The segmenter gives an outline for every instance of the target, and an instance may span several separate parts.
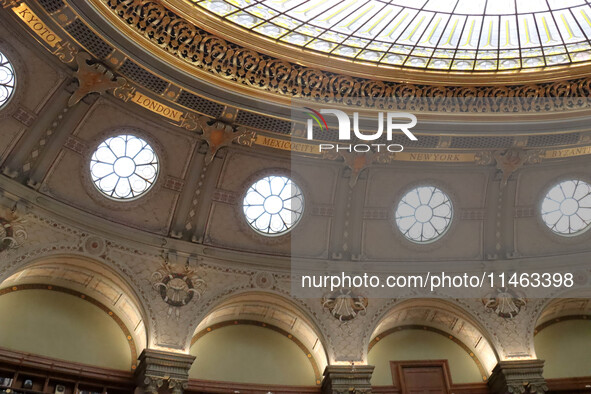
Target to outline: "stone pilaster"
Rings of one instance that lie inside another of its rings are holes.
[[[348,393],[352,394],[367,393],[371,393],[371,377],[375,366],[365,365],[328,365],[324,372],[324,377],[322,385],[322,394],[337,394]]]
[[[488,383],[492,393],[499,394],[522,394],[526,393],[531,394],[544,394],[548,389],[543,374],[543,370],[544,360],[534,360],[500,361],[494,369],[488,381]]]
[[[146,349],[139,355],[139,364],[136,370],[135,375],[139,390],[144,393],[149,394],[167,393],[176,394],[182,394],[188,383],[188,374],[195,357],[191,355],[172,353],[158,350]]]

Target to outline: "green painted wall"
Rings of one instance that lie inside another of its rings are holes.
[[[123,370],[129,370],[131,366],[131,352],[124,333],[112,318],[93,304],[68,294],[46,290],[22,290],[0,296],[0,314],[2,322],[0,326],[0,346],[11,349],[70,361]]]
[[[248,325],[234,325],[220,328],[213,331],[200,338],[192,347],[189,353],[197,357],[189,373],[190,378],[243,383],[272,384],[281,385],[315,385],[315,378],[312,366],[304,352],[292,341],[285,336],[270,329]]]
[[[544,371],[544,377],[549,378],[578,377],[583,376],[591,376],[591,321],[579,320],[567,320],[549,326],[540,331],[534,338],[535,349],[538,358],[545,360]]]
[[[457,344],[445,337],[437,333],[412,329],[395,332],[386,336],[371,349],[368,355],[368,363],[375,366],[372,381],[372,385],[392,385],[392,376],[390,368],[390,361],[447,359],[449,365],[453,383],[469,383],[482,382],[482,377],[477,366],[470,356]]]

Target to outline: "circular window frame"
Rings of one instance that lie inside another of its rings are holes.
[[[547,195],[553,188],[562,183],[568,181],[579,180],[591,185],[591,177],[588,175],[578,171],[576,173],[564,174],[554,178],[545,184],[545,186],[541,189],[542,193],[535,205],[536,211],[535,215],[538,225],[543,228],[543,233],[553,240],[566,244],[572,244],[579,243],[583,241],[591,239],[591,223],[584,229],[572,234],[563,234],[552,230],[545,222],[542,215],[542,206]]]
[[[418,251],[431,251],[443,245],[442,241],[447,236],[454,231],[458,221],[456,215],[458,211],[456,207],[457,198],[454,193],[448,192],[451,188],[439,181],[430,179],[427,179],[411,183],[400,189],[395,195],[389,208],[389,217],[392,230],[397,238],[403,240],[403,243],[408,247]],[[445,230],[439,235],[433,239],[425,242],[420,242],[414,241],[405,236],[399,227],[396,220],[396,212],[403,197],[413,190],[421,187],[434,187],[438,189],[446,195],[450,202],[452,215],[449,223]]]
[[[0,119],[11,117],[13,115],[22,99],[25,89],[26,91],[27,85],[25,76],[27,73],[27,69],[26,64],[22,61],[19,53],[9,44],[0,38],[0,51],[12,66],[14,74],[14,87],[7,101],[0,106]]]
[[[303,228],[303,224],[307,221],[310,206],[308,189],[303,178],[287,168],[275,167],[256,172],[247,178],[240,190],[236,204],[236,211],[241,217],[239,224],[242,229],[254,239],[260,242],[268,244],[274,244],[291,240],[292,234],[297,234]],[[281,176],[289,178],[292,182],[296,184],[301,191],[303,196],[303,209],[300,218],[287,230],[283,232],[275,234],[268,234],[260,231],[249,224],[243,209],[243,202],[249,189],[258,181],[269,176]]]
[[[84,185],[87,192],[95,202],[115,210],[125,210],[139,206],[144,204],[151,199],[161,190],[163,183],[161,180],[166,177],[167,172],[166,165],[166,156],[162,147],[159,143],[152,135],[145,131],[132,126],[119,126],[96,135],[90,142],[86,151],[83,156],[83,165],[82,176]],[[104,193],[97,187],[92,178],[91,168],[90,164],[93,156],[98,147],[106,140],[121,135],[131,135],[141,139],[148,143],[155,153],[158,159],[158,163],[159,167],[153,184],[144,192],[138,196],[128,199],[121,199],[113,198]]]

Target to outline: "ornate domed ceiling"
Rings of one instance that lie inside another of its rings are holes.
[[[280,44],[286,44],[350,60],[397,66],[442,70],[479,71],[513,70],[563,65],[589,61],[591,57],[591,10],[588,0],[495,0],[370,0],[366,1],[346,0],[265,0],[196,0],[196,6],[218,16],[228,23],[261,35]]]

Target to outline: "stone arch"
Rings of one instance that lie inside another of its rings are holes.
[[[1,288],[37,285],[58,287],[79,294],[88,296],[111,311],[120,318],[122,324],[127,328],[135,346],[137,355],[148,346],[151,331],[150,322],[151,315],[149,305],[132,289],[140,288],[117,268],[108,262],[96,257],[91,258],[82,254],[62,253],[46,253],[41,251],[27,253],[13,260],[13,264],[5,273],[0,284]]]
[[[448,301],[437,299],[413,299],[400,302],[395,304],[385,311],[371,328],[371,333],[367,339],[366,345],[367,353],[372,343],[385,333],[391,333],[400,327],[408,328],[412,327],[430,330],[444,335],[461,346],[474,360],[476,364],[480,366],[488,379],[499,358],[489,334],[482,325],[472,315],[462,308]]]
[[[275,327],[276,331],[291,335],[300,343],[302,349],[307,349],[316,366],[317,371],[320,375],[328,364],[328,351],[324,334],[317,324],[315,319],[300,306],[282,295],[272,291],[259,289],[255,290],[250,289],[234,293],[221,299],[210,308],[196,327],[193,338],[201,332],[218,324],[237,321],[247,324],[266,324],[270,328]]]

